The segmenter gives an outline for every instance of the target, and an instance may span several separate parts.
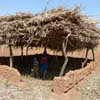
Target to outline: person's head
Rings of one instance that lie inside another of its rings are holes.
[[[37,61],[37,58],[35,57],[32,59],[35,61]]]
[[[47,51],[45,46],[44,50],[43,55],[47,55]]]

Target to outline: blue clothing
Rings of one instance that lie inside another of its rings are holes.
[[[40,71],[42,74],[46,72],[48,68],[48,64],[42,63],[44,64],[40,64]]]

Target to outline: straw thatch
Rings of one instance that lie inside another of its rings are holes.
[[[72,51],[77,49],[90,48],[94,48],[98,43],[100,30],[95,26],[97,25],[90,22],[89,23],[83,15],[81,15],[78,7],[75,7],[77,8],[71,10],[67,10],[63,8],[54,9],[49,11],[34,15],[28,14],[18,14],[14,16],[10,16],[2,17],[0,19],[0,43],[3,44],[11,44],[14,46],[18,46],[22,45],[27,46],[46,46],[51,49],[62,50],[62,46],[64,47],[63,49],[68,51]]]

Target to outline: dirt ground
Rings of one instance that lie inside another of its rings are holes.
[[[96,60],[95,62],[96,68],[92,73],[92,74],[87,77],[86,78],[86,79],[82,81],[71,89],[71,90],[64,94],[58,95],[57,94],[52,92],[51,89],[52,91],[52,82],[53,82],[52,80],[50,81],[36,79],[29,76],[23,76],[23,79],[26,80],[27,84],[28,85],[24,88],[17,87],[11,84],[6,80],[0,80],[0,100],[100,100],[100,65],[99,67],[100,63],[100,52],[99,48],[100,50],[99,46],[96,50],[95,48],[95,56]],[[84,55],[84,52],[83,54],[79,53],[82,55]],[[91,56],[91,55],[92,54],[88,55]]]
[[[27,77],[27,79],[25,76],[24,78],[27,82],[27,86],[24,88],[17,87],[11,84],[5,80],[0,80],[0,100],[47,100],[47,97],[48,99],[50,94],[48,93],[51,93],[51,83],[53,82],[49,81],[51,82],[47,81],[42,81],[40,80]]]

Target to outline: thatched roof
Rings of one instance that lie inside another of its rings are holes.
[[[71,10],[67,10],[63,8],[52,9],[52,10],[34,15],[26,14],[19,14],[12,16],[5,16],[0,18],[0,43],[3,44],[11,43],[12,45],[17,46],[23,45],[26,46],[46,46],[51,49],[62,50],[62,44],[66,47],[67,47],[66,51],[72,51],[77,49],[90,48],[94,48],[98,43],[100,31],[96,26],[97,25],[90,22],[88,22],[84,16],[80,14],[79,8],[75,7],[77,8]]]

